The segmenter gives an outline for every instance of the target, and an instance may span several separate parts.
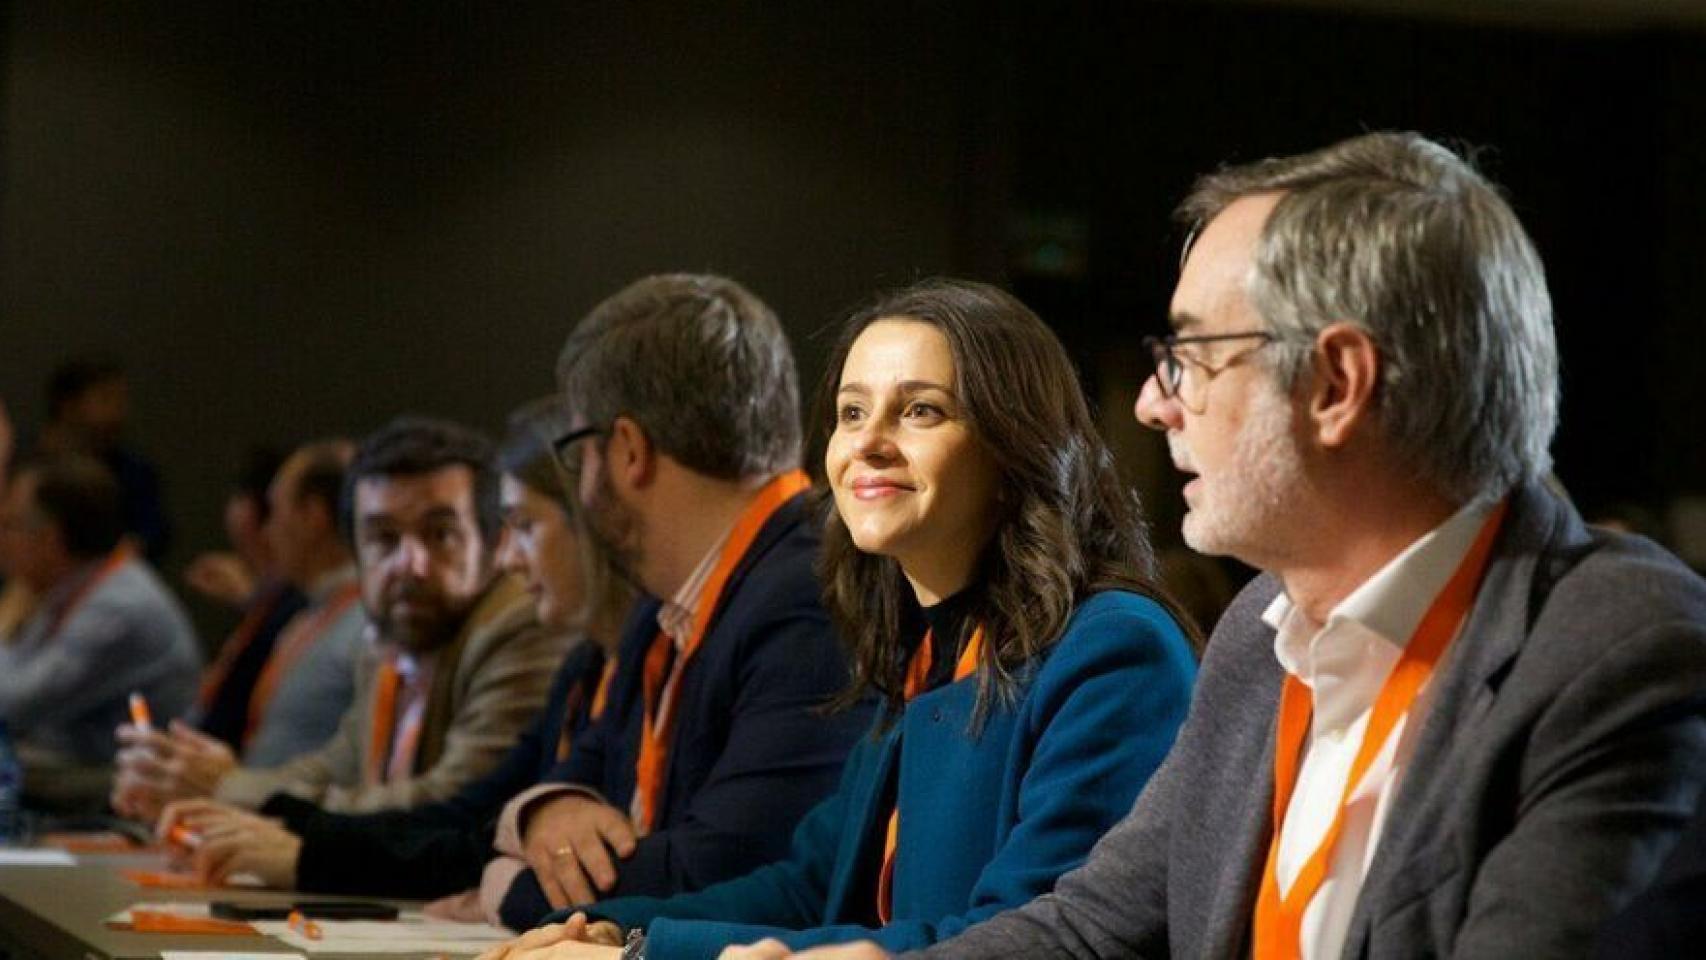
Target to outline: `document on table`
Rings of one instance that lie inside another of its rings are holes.
[[[275,952],[250,952],[236,953],[225,951],[167,950],[160,953],[161,960],[307,960],[306,955],[296,952],[283,953]]]
[[[75,866],[78,862],[76,856],[64,850],[47,848],[22,848],[0,847],[0,866]]]
[[[318,920],[319,939],[310,939],[283,921],[260,921],[252,924],[260,933],[277,938],[291,947],[311,953],[368,954],[427,953],[478,954],[512,938],[513,934],[501,928],[482,923],[465,923],[429,919],[418,913],[405,913],[394,921],[351,920]]]
[[[106,918],[108,924],[128,924],[132,922],[132,911],[137,911],[164,914],[194,919],[211,919],[210,903],[203,902],[153,901],[137,903]]]

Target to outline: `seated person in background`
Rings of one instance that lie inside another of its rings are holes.
[[[107,357],[78,357],[65,361],[51,372],[45,392],[49,418],[40,433],[38,448],[43,454],[82,453],[99,459],[112,473],[120,490],[122,530],[134,540],[150,563],[162,562],[170,545],[171,528],[165,512],[158,471],[151,461],[125,444],[124,435],[130,412],[129,381],[121,364]]]
[[[1033,312],[993,286],[935,279],[886,296],[851,319],[834,354],[816,412],[829,435],[825,466],[835,502],[823,554],[829,606],[855,653],[856,696],[870,690],[885,701],[874,730],[851,754],[839,788],[800,823],[789,856],[740,878],[671,898],[620,898],[587,907],[554,932],[607,944],[603,954],[615,960],[625,932],[643,929],[648,960],[715,958],[725,947],[775,935],[792,947],[870,938],[893,950],[921,946],[1046,892],[1123,815],[1166,754],[1185,715],[1196,666],[1189,641],[1154,588],[1154,562],[1133,493],[1119,481],[1063,347]],[[563,956],[595,955],[563,943]]]
[[[277,571],[309,600],[284,628],[252,683],[244,722],[242,764],[252,768],[271,768],[321,747],[337,729],[353,699],[355,667],[364,650],[364,618],[356,569],[338,526],[338,504],[352,448],[345,440],[306,445],[288,457],[269,487],[270,508],[266,531]],[[184,723],[173,723],[168,730],[139,730],[126,723],[115,734],[122,745],[111,804],[120,814],[151,820],[159,816],[161,799],[187,785],[198,792],[211,792],[220,779],[238,765],[237,755],[223,742]],[[204,677],[203,689],[220,681],[219,672],[242,660],[244,650],[227,648]],[[246,639],[240,630],[230,642],[242,643]]]
[[[117,484],[101,462],[80,454],[61,454],[21,464],[11,478],[0,506],[0,570],[28,586],[40,600],[10,642],[0,646],[0,718],[23,750],[38,761],[75,766],[104,766],[114,758],[113,730],[128,714],[128,694],[143,694],[161,721],[182,715],[193,699],[199,662],[194,632],[181,606],[147,565],[124,543]],[[31,787],[52,785],[43,777]]]
[[[923,951],[925,958],[1555,958],[1588,956],[1607,917],[1650,881],[1690,818],[1706,776],[1706,584],[1651,542],[1592,529],[1543,482],[1558,409],[1558,365],[1550,302],[1538,253],[1505,199],[1464,160],[1415,134],[1369,134],[1305,155],[1257,162],[1204,176],[1181,210],[1194,232],[1171,303],[1175,336],[1153,342],[1156,371],[1140,391],[1139,420],[1166,433],[1178,465],[1198,475],[1186,485],[1185,540],[1203,553],[1232,555],[1265,571],[1231,605],[1210,639],[1190,717],[1173,752],[1125,819],[1050,893]],[[744,956],[779,957],[787,948],[774,943]]]
[[[0,644],[7,643],[33,609],[35,598],[21,580],[4,575],[4,568],[0,565]],[[0,397],[0,502],[4,501],[6,483],[11,471],[11,460],[16,448],[17,439],[14,426],[3,399]]]
[[[265,447],[250,451],[236,486],[228,493],[223,512],[223,522],[231,551],[207,551],[194,558],[183,576],[192,589],[239,610],[242,619],[218,649],[215,659],[203,673],[196,704],[186,721],[240,754],[250,732],[249,711],[250,697],[281,631],[308,601],[301,590],[280,574],[273,549],[268,542],[269,489],[284,460]],[[330,500],[335,527],[337,491],[335,487]]]
[[[578,510],[571,509],[551,445],[566,429],[558,397],[519,410],[498,453],[506,537],[498,555],[500,567],[521,579],[535,600],[542,625],[578,636],[557,672],[546,707],[496,769],[444,801],[410,809],[358,814],[332,814],[305,800],[281,794],[263,804],[260,816],[207,803],[179,805],[175,818],[204,836],[192,859],[199,875],[211,883],[237,871],[257,875],[270,886],[316,892],[422,898],[452,895],[478,885],[483,867],[492,857],[493,825],[505,801],[536,782],[565,757],[570,740],[602,709],[604,684],[613,671],[615,646],[634,595],[632,587],[614,573],[584,535]],[[478,919],[477,899],[471,912],[447,902],[444,912]]]
[[[848,672],[813,574],[819,540],[808,481],[799,470],[801,447],[797,376],[787,338],[770,308],[735,282],[706,274],[644,278],[597,306],[570,334],[557,368],[573,427],[558,445],[591,534],[618,569],[655,599],[641,604],[626,625],[606,712],[579,737],[549,780],[508,805],[498,827],[497,848],[517,859],[495,861],[482,882],[482,900],[513,927],[529,927],[552,909],[603,895],[666,895],[700,888],[782,857],[799,818],[832,790],[848,751],[872,719],[867,704],[829,715],[823,709],[848,683]]]
[[[355,699],[328,743],[277,768],[230,768],[210,788],[215,800],[255,809],[276,792],[290,793],[335,811],[352,812],[411,807],[447,798],[494,767],[539,709],[568,638],[540,627],[522,584],[494,572],[492,554],[498,525],[497,484],[488,440],[465,428],[439,421],[400,417],[364,440],[347,474],[339,515],[346,535],[353,537],[363,605],[371,622],[368,647],[356,662]],[[163,757],[147,798],[130,801],[141,805],[208,795],[210,785],[179,775],[197,763],[181,754],[207,748],[206,741],[170,738],[175,753]]]

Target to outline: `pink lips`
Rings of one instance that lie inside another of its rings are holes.
[[[850,485],[856,499],[864,501],[877,500],[913,490],[911,486],[897,481],[872,477],[854,479]]]

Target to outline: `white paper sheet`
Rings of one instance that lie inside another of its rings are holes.
[[[128,924],[132,922],[132,911],[141,911],[168,914],[188,918],[211,919],[210,904],[205,902],[153,901],[151,902],[139,902],[106,918],[108,924]]]
[[[393,921],[349,920],[318,920],[321,939],[311,940],[291,928],[287,922],[261,921],[253,924],[259,932],[275,937],[290,946],[310,953],[379,954],[417,953],[478,954],[514,937],[509,931],[483,923],[463,923],[429,919],[418,913],[406,913]]]
[[[277,952],[251,952],[235,953],[227,951],[204,951],[168,950],[160,952],[161,960],[308,960],[304,954],[296,952],[281,953]]]
[[[0,866],[75,866],[79,862],[75,855],[63,850],[46,848],[22,848],[0,847]]]

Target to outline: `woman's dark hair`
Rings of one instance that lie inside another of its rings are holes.
[[[1135,493],[1118,478],[1112,454],[1097,433],[1073,366],[1059,340],[1029,308],[1004,291],[983,283],[937,278],[881,296],[847,320],[826,369],[815,404],[815,417],[826,432],[834,431],[840,374],[854,341],[872,322],[893,317],[930,324],[945,336],[955,366],[955,392],[972,434],[999,467],[996,531],[977,562],[976,584],[965,630],[981,625],[985,630],[975,724],[995,701],[1010,702],[1019,686],[1018,670],[1058,641],[1075,606],[1091,593],[1114,587],[1146,595],[1173,609],[1155,581],[1155,564]],[[899,712],[911,650],[902,619],[916,602],[897,560],[859,551],[837,511],[828,509],[820,568],[827,606],[854,660],[852,684],[837,704],[850,704],[873,689],[887,701],[891,718]]]
[[[503,438],[497,449],[496,459],[498,471],[516,478],[530,488],[558,503],[567,512],[573,513],[574,505],[564,485],[565,477],[555,458],[554,445],[556,439],[569,431],[569,420],[560,396],[553,394],[534,399],[513,411],[508,417]]]

